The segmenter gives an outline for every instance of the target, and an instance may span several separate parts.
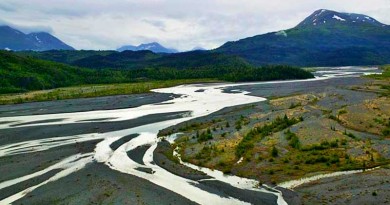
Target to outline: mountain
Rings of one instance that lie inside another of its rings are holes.
[[[152,51],[155,53],[177,53],[178,51],[174,49],[166,48],[158,43],[157,42],[153,42],[153,43],[142,44],[138,46],[126,45],[128,46],[123,46],[117,49],[117,51],[121,51],[120,52],[128,50],[132,51],[136,51],[147,50]]]
[[[73,48],[62,42],[62,41],[48,33],[44,32],[39,32],[35,33],[25,34],[20,31],[15,29],[8,26],[0,26],[0,49],[7,50],[13,50],[17,51],[24,50],[33,50],[37,51],[52,50],[75,50]]]
[[[233,42],[228,42],[215,50],[217,52],[237,55],[256,65],[277,64],[285,64],[301,66],[332,66],[355,65],[373,65],[390,63],[390,26],[384,24],[379,22],[373,18],[362,14],[344,13],[322,9],[316,11],[300,23],[295,27],[291,29],[259,35]]]
[[[153,53],[152,51],[144,50],[139,51],[126,51],[113,53],[105,56],[97,55],[74,61],[71,65],[82,67],[98,69],[106,68],[127,69],[159,68],[166,68],[185,69],[189,68],[220,67],[250,67],[250,64],[240,57],[213,52],[205,51],[194,51],[170,54],[162,53]]]
[[[288,66],[270,66],[259,68],[254,68],[238,57],[228,56],[224,54],[198,51],[175,54],[157,54],[150,51],[133,51],[115,52],[111,54],[104,53],[97,55],[85,58],[85,61],[76,60],[80,63],[83,62],[85,66],[89,66],[96,69],[76,67],[60,63],[42,60],[16,52],[0,50],[0,94],[49,89],[61,87],[90,84],[105,84],[160,80],[166,80],[169,84],[169,80],[186,79],[215,79],[229,81],[249,81],[272,80],[301,79],[314,78],[312,74],[299,68]],[[43,95],[33,99],[37,100],[60,99],[62,98],[57,92]],[[107,91],[106,92],[83,93],[82,96],[87,97],[99,95],[108,95]],[[135,69],[97,69],[98,66],[116,68],[137,68]],[[149,91],[141,89],[137,88],[131,91],[135,93]],[[61,56],[71,56],[69,52],[79,52],[75,51],[58,51],[67,53]],[[124,92],[119,89],[108,94],[116,94]],[[16,102],[22,102],[24,99],[17,99]],[[73,93],[66,96],[73,97]],[[86,56],[92,53],[86,52]],[[54,54],[49,52],[48,55]],[[149,83],[146,87],[150,87]]]
[[[198,46],[196,47],[195,47],[190,51],[203,51],[208,50],[202,47]]]
[[[75,61],[93,56],[105,56],[113,53],[117,53],[117,51],[106,51],[86,50],[49,50],[45,51],[21,51],[16,53],[21,56],[26,56],[40,59],[48,61],[52,61],[62,63],[68,64],[70,65]]]

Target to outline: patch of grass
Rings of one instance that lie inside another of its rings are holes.
[[[342,115],[347,113],[347,110],[343,109],[338,111],[338,116]]]
[[[339,123],[342,123],[342,121],[337,117],[333,115],[329,115],[328,118],[333,120]]]
[[[383,72],[382,74],[375,74],[367,76],[367,77],[376,79],[381,80],[389,80],[390,78],[390,65],[382,65],[384,66],[380,66],[380,70],[381,68]]]
[[[186,79],[184,80],[178,80],[156,81],[143,82],[131,83],[113,84],[99,85],[85,85],[70,87],[52,89],[52,90],[37,91],[33,91],[25,93],[15,94],[8,94],[0,95],[0,104],[14,104],[30,102],[44,101],[61,100],[68,99],[85,98],[105,96],[120,95],[136,94],[152,92],[150,91],[153,89],[171,87],[183,84],[221,82],[213,79]]]
[[[324,141],[323,141],[319,144],[314,144],[302,147],[300,150],[302,151],[306,151],[321,150],[325,150],[330,148],[334,148],[338,147],[338,142],[337,140],[330,142],[326,140]]]
[[[352,133],[348,132],[345,130],[343,134],[353,139],[357,139],[357,137]]]
[[[289,109],[292,109],[302,106],[301,102],[298,103],[294,104],[296,103],[291,103],[289,107]]]

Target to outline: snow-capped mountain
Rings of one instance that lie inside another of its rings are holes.
[[[15,29],[8,26],[0,26],[0,49],[5,50],[16,50],[14,51],[27,50],[41,51],[50,50],[74,50],[74,49],[57,38],[46,32],[41,32],[26,34],[20,31]]]
[[[386,25],[381,23],[375,19],[366,15],[361,14],[349,13],[345,13],[328,10],[324,9],[321,9],[316,11],[299,24],[298,26],[302,27],[307,26],[317,26],[329,24],[337,24],[341,23],[346,24],[358,26],[367,25],[381,26],[385,27]]]
[[[237,55],[244,58],[250,62],[257,65],[276,64],[285,64],[301,66],[331,66],[354,65],[371,65],[386,64],[390,63],[390,26],[384,24],[369,16],[360,14],[338,12],[329,10],[322,9],[316,11],[301,22],[296,27],[284,30],[255,36],[236,41],[226,43],[215,51],[223,53]]]
[[[122,46],[116,50],[121,52],[127,50],[136,51],[145,50],[149,50],[156,53],[177,53],[178,51],[174,49],[167,48],[163,46],[156,42],[152,42],[154,43],[141,44],[138,46],[134,46],[130,45]]]

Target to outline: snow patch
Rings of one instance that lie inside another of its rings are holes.
[[[286,32],[283,30],[278,32],[274,35],[280,35],[286,37],[288,36]]]
[[[320,15],[327,10],[322,9],[318,15]]]
[[[42,42],[36,35],[35,38],[39,43],[43,43]]]
[[[335,15],[331,18],[341,21],[346,21],[346,20],[336,15]]]

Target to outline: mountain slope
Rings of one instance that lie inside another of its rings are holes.
[[[234,42],[229,42],[215,50],[218,52],[237,55],[242,57],[252,63],[257,65],[274,64],[286,64],[302,66],[330,66],[353,65],[362,65],[385,64],[390,62],[390,26],[385,25],[368,16],[359,14],[341,13],[323,9],[315,12],[295,27],[291,29],[259,35]]]
[[[158,53],[154,53],[151,51],[141,50],[143,51],[126,51],[114,53],[106,56],[93,56],[81,59],[74,62],[71,64],[77,66],[97,69],[106,68],[134,69],[151,68],[157,68],[166,67],[178,69],[212,67],[222,67],[224,66],[231,67],[235,66],[240,67],[250,67],[250,64],[240,57],[207,51],[195,51],[171,54]]]
[[[83,50],[49,50],[47,51],[23,51],[17,52],[18,55],[32,57],[44,60],[51,61],[68,64],[70,65],[74,62],[81,59],[87,58],[93,56],[105,56],[114,53],[116,53],[116,51],[105,51]]]
[[[59,63],[35,59],[29,56],[22,56],[13,52],[0,50],[0,94],[9,93],[22,92],[32,90],[42,90],[75,85],[119,83],[152,81],[157,80],[164,80],[168,81],[182,79],[204,79],[206,78],[233,81],[249,81],[270,80],[299,79],[314,78],[310,72],[297,68],[289,66],[278,66],[257,68],[247,65],[245,61],[239,58],[229,57],[223,54],[202,52],[195,52],[181,53],[178,57],[176,54],[168,55],[156,54],[150,51],[129,51],[103,56],[96,56],[96,59],[104,58],[108,61],[116,58],[129,60],[125,61],[117,61],[116,66],[122,66],[131,65],[130,60],[139,65],[138,69],[92,69],[75,67]],[[58,93],[54,92],[50,92],[50,96],[45,96],[42,100],[51,99],[55,99]],[[120,89],[114,93],[125,94]],[[100,95],[95,92],[93,96]],[[96,61],[88,61],[93,64]],[[137,88],[136,93],[141,91]],[[186,60],[187,57],[193,60]],[[108,93],[102,92],[103,95]],[[79,95],[85,91],[75,95]],[[125,59],[123,55],[127,56]]]
[[[117,49],[117,51],[121,51],[120,52],[128,50],[131,51],[138,51],[147,50],[151,51],[155,53],[177,53],[178,51],[174,49],[166,48],[158,43],[157,42],[153,42],[153,43],[142,44],[138,46],[126,45],[128,46],[123,46]]]
[[[86,78],[90,76],[92,72],[87,69],[78,68],[58,63],[34,59],[30,57],[23,57],[7,51],[0,51],[0,93],[6,93],[19,92],[29,90],[49,89],[59,87],[82,84],[86,82]]]
[[[19,31],[8,26],[0,26],[0,49],[5,50],[13,50],[17,51],[24,50],[33,50],[37,51],[52,50],[75,50],[73,48],[62,42],[62,41],[48,33],[42,32],[35,33],[25,34]]]

